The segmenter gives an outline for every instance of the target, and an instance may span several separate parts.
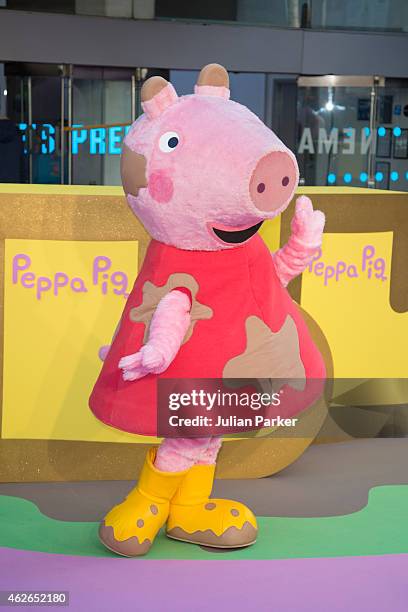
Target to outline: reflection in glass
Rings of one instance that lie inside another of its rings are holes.
[[[330,185],[367,186],[368,155],[374,138],[369,129],[370,107],[370,89],[350,87],[298,87],[298,140],[297,151],[301,174],[307,185]]]

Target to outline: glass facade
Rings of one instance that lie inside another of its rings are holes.
[[[396,87],[384,81],[380,87],[374,80],[364,88],[344,83],[348,77],[338,78],[340,86],[335,85],[336,77],[325,77],[327,79],[299,78],[297,121],[298,125],[297,152],[302,177],[305,183],[311,185],[344,185],[408,191],[408,84],[403,82]],[[329,83],[324,86],[313,83],[325,80]],[[359,81],[371,81],[360,77]]]
[[[61,0],[57,2],[50,0],[0,0],[0,5],[13,10],[38,11],[138,19],[167,19],[196,20],[208,22],[215,22],[270,25],[281,27],[328,29],[345,29],[391,31],[399,32],[408,31],[408,3],[404,0],[243,0],[180,0],[176,2],[172,0]]]
[[[308,185],[318,185],[342,183],[361,186],[360,177],[365,178],[364,185],[366,187],[369,174],[370,120],[370,88],[328,87],[299,87],[298,96],[298,135],[297,152],[300,166],[301,176]],[[359,121],[357,116],[359,100],[364,101],[364,117]]]
[[[20,180],[14,182],[45,183],[61,183],[63,168],[61,161],[61,103],[63,92],[61,79],[53,76],[37,76],[33,74],[17,74],[13,64],[8,74],[3,74],[0,86],[0,155],[2,162],[6,161],[7,169],[3,170],[2,182],[7,182],[7,176],[19,175]],[[10,150],[14,151],[11,155],[7,154]],[[13,125],[13,134],[10,132]]]
[[[82,74],[82,78],[74,77],[71,82],[72,92],[72,120],[68,134],[68,156],[73,184],[104,184],[111,185],[120,184],[120,160],[121,144],[129,125],[132,123],[132,81],[131,76],[116,79],[106,78],[94,79]]]
[[[122,69],[31,64],[6,64],[0,66],[0,182],[60,183],[65,184],[120,185],[120,155],[122,142],[132,122],[141,112],[140,89],[144,79],[154,74],[160,74],[171,81],[180,95],[192,92],[199,71],[144,69]],[[302,183],[306,185],[343,185],[408,191],[408,83],[371,77],[299,77],[243,72],[230,74],[231,98],[247,106],[272,128],[297,155]]]
[[[134,70],[63,67],[54,65],[0,64],[0,158],[3,163],[6,157],[8,161],[0,176],[0,182],[13,182],[107,185],[120,184],[120,160],[121,144],[127,130],[136,116],[136,97],[137,87]],[[10,137],[14,144],[10,145]]]

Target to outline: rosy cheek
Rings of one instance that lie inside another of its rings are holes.
[[[162,171],[158,171],[153,173],[149,176],[148,183],[148,189],[149,193],[153,199],[160,203],[165,203],[169,202],[172,197],[174,188],[172,180]]]

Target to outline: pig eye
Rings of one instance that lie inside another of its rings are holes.
[[[159,146],[160,150],[167,153],[172,151],[176,148],[179,143],[179,135],[175,132],[166,132],[160,137],[159,142]]]

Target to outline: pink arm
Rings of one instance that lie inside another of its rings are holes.
[[[123,380],[135,380],[151,373],[157,374],[166,370],[177,355],[191,322],[191,299],[183,290],[175,289],[164,296],[160,301],[154,313],[150,324],[148,342],[136,353],[122,358],[119,363],[119,367],[123,370]]]
[[[320,211],[314,211],[310,199],[305,196],[302,196],[296,200],[296,211],[291,223],[292,233],[287,243],[273,255],[274,262],[277,274],[284,287],[294,278],[302,273],[309,264],[321,246],[322,242],[322,237],[325,220],[324,214]]]

